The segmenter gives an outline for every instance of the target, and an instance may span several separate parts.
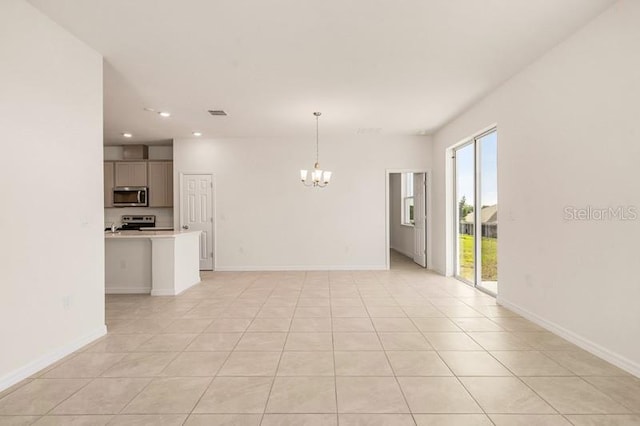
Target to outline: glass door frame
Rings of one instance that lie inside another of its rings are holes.
[[[474,138],[460,144],[453,148],[453,187],[454,195],[453,199],[455,220],[453,229],[454,233],[454,277],[459,280],[471,286],[475,287],[475,283],[471,281],[459,274],[460,268],[460,241],[459,237],[460,221],[460,210],[458,204],[458,193],[457,164],[456,155],[457,151],[469,146],[473,146],[473,155],[474,161],[473,165],[474,181],[474,192],[473,196],[474,206],[474,223],[475,221],[475,201],[477,198],[477,186],[475,181],[476,177],[477,161],[477,152]],[[474,277],[477,281],[476,259],[477,255],[475,225],[474,227]]]
[[[482,208],[478,207],[479,195],[481,192],[481,171],[479,166],[481,163],[479,144],[479,140],[495,131],[497,135],[497,126],[494,125],[452,148],[453,174],[453,197],[454,224],[453,228],[454,254],[453,259],[454,273],[454,277],[464,283],[490,295],[496,298],[497,294],[482,286],[482,229],[481,216]],[[459,268],[459,259],[460,242],[459,237],[460,221],[458,204],[457,177],[457,164],[456,157],[457,151],[470,145],[473,145],[473,155],[474,161],[473,165],[474,187],[473,195],[474,217],[474,282],[470,281],[458,274]],[[478,229],[480,229],[480,236],[478,239]]]

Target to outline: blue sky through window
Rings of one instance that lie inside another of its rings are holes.
[[[480,149],[481,195],[481,204],[485,206],[497,204],[497,132],[494,131],[480,139],[479,145]]]
[[[480,201],[483,206],[487,206],[497,204],[497,132],[493,131],[479,139],[480,159],[481,181],[480,185],[481,197]],[[456,151],[456,173],[457,195],[458,202],[464,196],[468,205],[474,205],[474,148],[472,143],[461,148]]]

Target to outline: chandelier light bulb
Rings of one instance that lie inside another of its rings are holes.
[[[313,171],[312,178],[313,182],[316,183],[320,182],[321,180],[322,175],[323,171],[318,169],[316,169]]]

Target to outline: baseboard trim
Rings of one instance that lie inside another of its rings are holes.
[[[7,374],[0,378],[0,392],[27,378],[56,362],[86,345],[103,336],[107,333],[106,325],[102,325],[91,332],[25,365]]]
[[[171,290],[151,290],[150,293],[151,296],[176,296],[177,294],[175,291]]]
[[[406,251],[393,247],[391,247],[389,248],[399,253],[408,258],[413,259],[413,253],[404,252]]]
[[[105,287],[105,294],[151,294],[151,287],[141,288],[119,287],[111,287],[109,288]]]
[[[215,271],[226,272],[245,272],[268,271],[360,271],[383,270],[387,270],[386,265],[338,265],[323,266],[313,265],[291,266],[222,266],[216,265]]]
[[[640,378],[640,364],[633,361],[606,348],[586,338],[553,322],[547,320],[521,307],[498,296],[497,303],[515,312],[529,320],[580,347],[590,353],[603,359],[635,376]]]

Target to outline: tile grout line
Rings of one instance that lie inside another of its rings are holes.
[[[487,419],[494,425],[496,424],[488,415],[485,410],[471,393],[464,385],[460,379],[452,369],[440,355],[436,349],[436,353],[439,359],[444,363],[451,372],[457,381],[474,401],[479,408]],[[411,321],[418,330],[423,337],[430,343],[427,338],[414,321],[410,318]],[[446,316],[444,317],[449,319],[444,312],[436,307],[436,309]]]
[[[451,371],[456,380],[473,400],[480,409],[486,418],[494,425],[496,424],[487,413],[486,411],[473,395],[471,393],[460,379],[459,377],[451,367],[441,356],[439,351],[435,350],[438,356]],[[446,314],[446,313],[441,310],[436,306],[436,309],[445,315],[445,318],[451,320]],[[424,334],[422,335],[429,341]],[[466,331],[465,334],[466,336]]]
[[[485,352],[506,369],[515,377],[543,401],[546,403],[559,414],[560,414],[556,408],[543,398],[510,369],[491,354],[490,351],[486,349],[470,335],[469,336],[470,331],[462,329],[462,333],[480,346],[483,350]],[[460,379],[459,376],[452,371],[457,380],[474,400],[476,403],[482,410],[487,418],[495,425],[495,423],[492,418],[488,415],[483,407],[479,403],[473,395]],[[482,315],[480,318],[488,319],[499,327],[503,329],[502,332],[509,332],[504,327],[492,320],[481,312],[476,311]],[[463,301],[461,302],[472,309],[474,308]],[[444,312],[440,311],[445,315],[447,319],[451,320],[452,317],[447,316]],[[439,357],[440,356],[439,351],[436,351]],[[448,365],[445,360],[445,364],[451,369]],[[477,292],[478,290],[474,288]],[[460,299],[456,297],[456,299]]]
[[[189,413],[186,413],[186,417],[182,423],[183,425],[186,423],[193,413],[198,404],[207,391],[230,356],[234,349],[231,349],[228,353],[226,358],[220,365],[215,374],[211,376],[209,382],[200,396],[191,409]],[[193,339],[186,345],[180,353],[185,353],[187,348],[201,335],[205,334],[206,329],[212,325],[217,319],[221,319],[219,315],[225,312],[240,296],[246,289],[246,288],[232,299],[230,303],[226,305],[222,312],[218,313],[216,317]],[[201,301],[191,309],[182,315],[186,315],[205,301]],[[171,360],[163,369],[163,372],[177,357]],[[244,333],[242,334],[234,346],[235,347]],[[181,317],[181,319],[192,319],[190,318],[185,318]],[[213,295],[217,294],[214,290]],[[131,404],[132,399],[127,405]],[[179,377],[178,375],[173,377]]]
[[[410,406],[404,391],[401,385],[394,369],[388,356],[387,351],[381,339],[377,328],[370,315],[369,309],[363,301],[362,302],[363,304],[371,322],[372,322],[375,333],[384,355],[388,365],[391,370],[395,382],[399,389],[410,416],[414,424],[414,425],[418,425],[414,415],[413,411]],[[358,286],[356,286],[361,299],[362,301],[362,295]],[[384,284],[380,283],[383,287],[384,287]],[[385,290],[388,291],[386,288],[385,286]]]
[[[333,306],[331,302],[332,301],[331,280],[331,276],[329,271],[328,276],[329,304],[330,322],[331,329],[332,347],[333,372],[335,401],[336,411],[336,425],[339,426],[340,424],[340,413],[338,405],[337,375],[336,365],[335,348],[335,337],[333,325]]]
[[[167,378],[167,376],[154,375],[150,377],[144,377],[146,378],[150,378],[149,382],[127,402],[123,406],[117,414],[116,412],[116,416],[126,414],[122,412],[140,395],[152,385],[157,380],[163,378]],[[190,342],[185,345],[181,351],[175,351],[174,357],[157,373],[160,374],[174,361],[183,353],[186,352],[186,348],[200,335],[204,332],[199,333],[193,333],[197,335]],[[198,318],[182,318],[191,311],[203,303],[202,300],[186,312],[181,314],[181,316],[176,318],[171,318],[174,320],[158,331],[163,331],[181,319],[189,320]],[[155,337],[165,334],[174,334],[172,333],[159,333],[161,332],[153,334],[151,338],[137,346],[141,346],[150,341]],[[210,378],[210,379],[203,393],[205,392],[212,382],[215,376]],[[187,414],[183,423],[184,424],[191,413],[187,413]],[[203,330],[212,324],[215,319],[212,319],[208,325]],[[192,334],[188,333],[176,332],[175,334]],[[182,376],[170,376],[174,378]],[[138,352],[129,352],[132,353],[140,353]],[[111,367],[105,371],[105,372],[111,368]],[[167,351],[171,353],[172,351]]]
[[[141,394],[148,388],[149,388],[154,381],[163,376],[155,376],[150,379],[149,383],[145,386],[134,396],[128,402],[124,404],[120,411],[115,416],[122,415],[124,410]],[[176,355],[165,365],[159,373],[161,373],[174,361],[180,356],[180,354],[184,353],[186,349],[198,336],[202,334],[202,332],[195,336],[190,342],[185,345],[182,351],[177,351]],[[178,318],[175,319],[160,331],[164,330],[170,326],[175,323],[180,319],[186,319],[182,317],[203,303],[202,300],[191,309],[184,313]],[[146,344],[152,339],[157,336],[163,335],[161,333],[157,333],[145,342]],[[211,377],[203,394],[210,385],[213,380],[213,377]],[[190,414],[188,412],[182,424],[186,422]],[[215,320],[213,320],[206,326],[208,327]],[[110,423],[114,420],[112,419],[109,423]],[[184,334],[182,333],[175,333],[178,334]],[[180,377],[178,376],[171,376],[174,377]],[[142,344],[138,346],[142,346],[144,343]]]
[[[286,338],[282,348],[280,354],[273,376],[269,390],[265,402],[263,411],[260,418],[259,425],[263,423],[271,395],[276,380],[278,376],[278,372],[283,355],[288,341],[290,336],[293,319],[298,306],[301,290],[296,299],[293,316],[289,321],[289,325]],[[304,283],[308,274],[305,270],[304,277],[302,283],[302,288],[304,287]],[[275,288],[275,284],[267,299],[272,295]]]
[[[71,378],[63,378],[63,380],[77,380],[88,379],[88,382],[84,385],[68,396],[68,397],[56,404],[44,414],[40,416],[44,417],[51,415],[52,411],[59,406],[70,399],[92,383],[96,381],[97,379],[102,378],[102,375],[120,361],[118,361],[102,370],[99,376],[93,377]],[[48,368],[43,369],[34,380],[38,379],[43,380],[56,380],[52,378],[48,379],[41,376],[70,361],[75,358],[82,353],[85,353],[83,349],[88,348],[99,342],[92,342],[87,345],[74,353],[71,357],[60,363],[56,363]],[[134,318],[130,321],[133,322]],[[148,339],[149,341],[153,336]],[[146,388],[147,384],[143,389]],[[117,415],[115,414],[109,414],[112,415]],[[59,377],[57,380],[60,380]]]

